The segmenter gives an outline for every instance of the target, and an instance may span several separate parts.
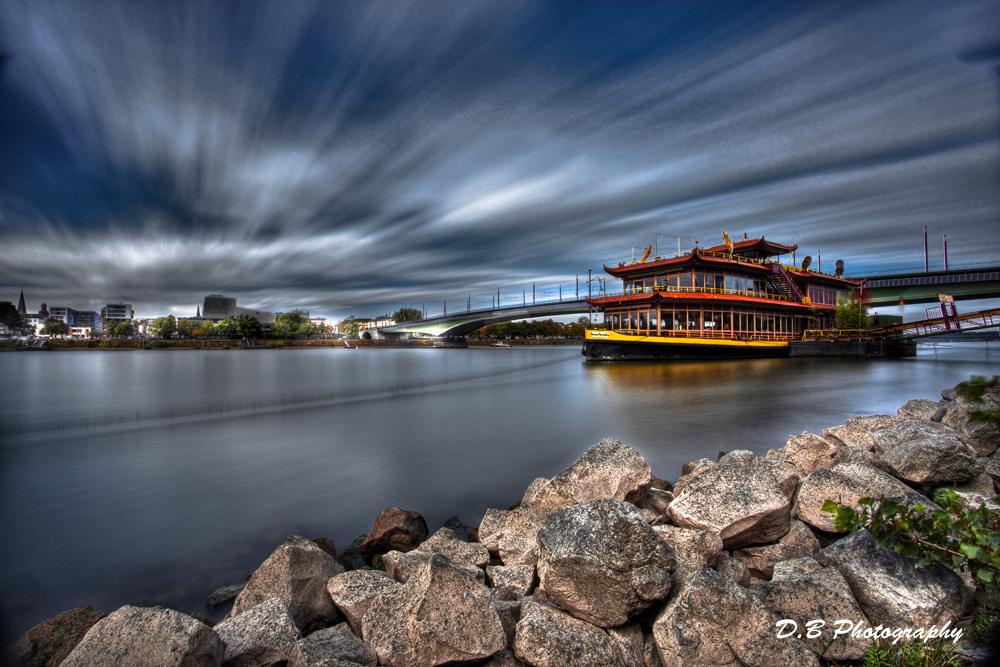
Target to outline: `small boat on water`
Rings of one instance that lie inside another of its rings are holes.
[[[606,273],[623,281],[621,292],[604,294],[587,300],[604,311],[604,329],[586,331],[583,353],[588,361],[621,360],[747,358],[789,356],[789,342],[800,338],[806,329],[826,329],[834,326],[837,298],[845,298],[862,283],[843,276],[843,262],[837,261],[834,275],[811,269],[811,257],[806,257],[799,267],[781,262],[782,255],[791,256],[798,246],[768,242],[762,237],[734,242],[723,232],[724,245],[649,259],[650,247],[641,258],[604,267]]]
[[[498,342],[491,344],[492,347],[507,348],[511,347],[510,346],[509,344],[502,342]]]

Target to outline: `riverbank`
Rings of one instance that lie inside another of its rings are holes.
[[[154,350],[232,350],[247,349],[241,339],[219,340],[212,339],[154,340],[49,340],[46,346],[52,351],[84,351],[88,350],[109,351]],[[257,339],[255,349],[345,349],[368,348],[433,348],[433,339],[413,339],[402,341],[380,341],[351,339],[346,341],[340,340],[295,340],[287,339],[275,340]],[[516,339],[499,341],[469,339],[469,347],[492,347],[499,342],[511,347],[582,346],[582,339]],[[0,351],[17,351],[20,341],[0,341]]]
[[[926,500],[939,486],[955,486],[971,505],[993,495],[1000,478],[997,431],[968,422],[969,406],[946,389],[940,401],[912,400],[892,415],[856,417],[816,434],[801,433],[762,457],[742,450],[686,464],[674,485],[657,477],[637,451],[613,440],[601,441],[553,479],[537,478],[510,509],[489,509],[477,529],[452,521],[431,536],[420,514],[391,508],[380,515],[367,534],[339,553],[330,540],[291,537],[262,564],[236,599],[231,616],[219,624],[161,608],[124,607],[99,622],[96,613],[76,609],[29,632],[21,642],[40,646],[60,628],[92,629],[64,664],[92,664],[117,660],[116,632],[142,638],[145,663],[155,664],[158,643],[187,646],[211,664],[256,654],[302,666],[320,658],[359,659],[359,664],[438,664],[455,661],[493,665],[624,665],[752,663],[769,660],[798,665],[819,664],[820,638],[830,645],[823,659],[858,660],[867,644],[863,629],[879,626],[912,630],[951,627],[976,603],[968,582],[949,570],[915,570],[904,556],[875,549],[868,534],[840,535],[820,508],[827,497],[851,504],[863,495],[881,494]],[[801,629],[811,620],[828,619],[821,638],[779,637],[774,624],[789,618]],[[850,619],[861,631],[832,640],[839,619]],[[152,635],[149,628],[157,622],[174,624],[169,639]]]

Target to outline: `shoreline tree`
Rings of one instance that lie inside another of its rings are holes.
[[[412,308],[399,308],[391,317],[396,323],[419,320],[424,316],[420,310]]]
[[[39,332],[43,335],[57,336],[65,336],[69,330],[68,325],[62,320],[58,318],[50,317],[45,320],[45,321]]]

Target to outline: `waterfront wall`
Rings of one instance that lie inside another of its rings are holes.
[[[431,536],[419,512],[390,508],[377,517],[369,532],[341,551],[328,539],[290,536],[247,581],[215,596],[236,595],[230,615],[216,625],[203,616],[158,608],[123,607],[107,616],[82,607],[48,620],[22,637],[16,650],[30,657],[63,651],[65,665],[114,664],[127,654],[145,665],[188,656],[199,664],[318,664],[319,659],[373,665],[596,665],[819,664],[819,652],[827,659],[858,660],[869,643],[862,630],[876,626],[924,631],[952,624],[976,604],[969,581],[948,569],[922,570],[901,554],[876,550],[868,533],[840,534],[820,507],[830,497],[850,506],[864,495],[884,495],[927,504],[936,487],[954,487],[971,507],[994,496],[1000,477],[1000,431],[968,420],[972,408],[1000,406],[1000,393],[990,393],[982,407],[963,402],[954,390],[945,390],[940,401],[910,400],[893,415],[857,416],[820,434],[800,433],[762,457],[741,449],[687,463],[675,483],[658,478],[637,451],[612,439],[602,440],[554,478],[537,478],[509,509],[489,509],[475,529],[453,519]],[[779,620],[800,627],[815,619],[828,621],[819,638],[779,636]],[[834,623],[842,618],[862,631],[833,642]]]

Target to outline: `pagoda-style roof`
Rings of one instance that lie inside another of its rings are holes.
[[[758,264],[750,264],[738,257],[729,258],[728,254],[724,255],[720,253],[705,254],[709,251],[697,250],[679,257],[673,257],[652,262],[631,264],[621,263],[616,267],[604,266],[605,272],[615,277],[622,277],[650,273],[669,267],[682,267],[694,264],[739,265],[743,268],[758,268],[763,272],[769,272],[768,267]]]
[[[788,254],[797,249],[797,245],[788,246],[768,241],[762,236],[758,239],[751,239],[734,242],[732,252],[733,256],[752,257],[762,259],[779,255]],[[717,253],[729,253],[729,247],[725,244],[704,249],[704,252]]]

